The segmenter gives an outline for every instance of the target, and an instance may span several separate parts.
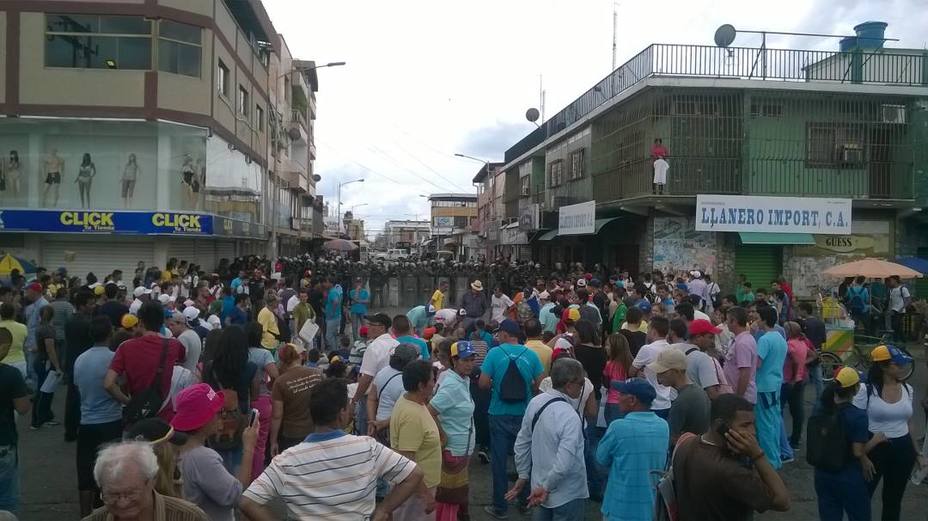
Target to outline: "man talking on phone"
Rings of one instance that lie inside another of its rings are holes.
[[[742,397],[734,394],[722,394],[711,403],[711,428],[704,434],[678,443],[673,459],[673,474],[680,521],[702,521],[708,519],[720,521],[746,521],[752,518],[753,512],[776,511],[787,511],[790,507],[789,493],[783,481],[767,459],[756,438],[754,405]]]

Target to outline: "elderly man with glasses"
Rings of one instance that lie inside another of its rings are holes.
[[[146,442],[125,442],[108,446],[101,450],[97,457],[94,469],[94,477],[100,488],[104,506],[96,510],[82,521],[209,521],[207,515],[195,505],[181,499],[161,495],[154,490],[155,478],[159,469],[157,459],[150,444]]]

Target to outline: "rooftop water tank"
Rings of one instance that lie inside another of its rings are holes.
[[[858,44],[858,40],[856,36],[849,36],[841,39],[839,43],[839,48],[840,52],[849,52],[855,49]]]
[[[868,49],[870,50],[883,48],[884,42],[885,30],[888,24],[884,22],[874,21],[868,21],[855,26],[854,30],[857,36],[857,46],[862,49]]]

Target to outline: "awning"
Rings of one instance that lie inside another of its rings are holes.
[[[810,234],[802,233],[776,233],[754,232],[739,232],[740,239],[742,244],[790,245],[816,245],[814,237]]]
[[[897,257],[896,262],[900,264],[924,274],[928,274],[928,260],[922,258],[916,257]]]
[[[547,232],[537,238],[536,241],[551,241],[558,237],[578,237],[587,236],[590,234],[584,235],[558,235],[558,230],[556,229]],[[614,221],[622,219],[622,217],[612,217],[608,218],[596,219],[594,225],[594,234],[600,233],[603,227]]]

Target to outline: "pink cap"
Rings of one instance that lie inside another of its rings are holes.
[[[176,430],[182,432],[196,431],[211,421],[224,404],[224,396],[222,392],[213,390],[208,384],[200,383],[181,390],[175,398],[176,412],[171,422],[171,426]]]

